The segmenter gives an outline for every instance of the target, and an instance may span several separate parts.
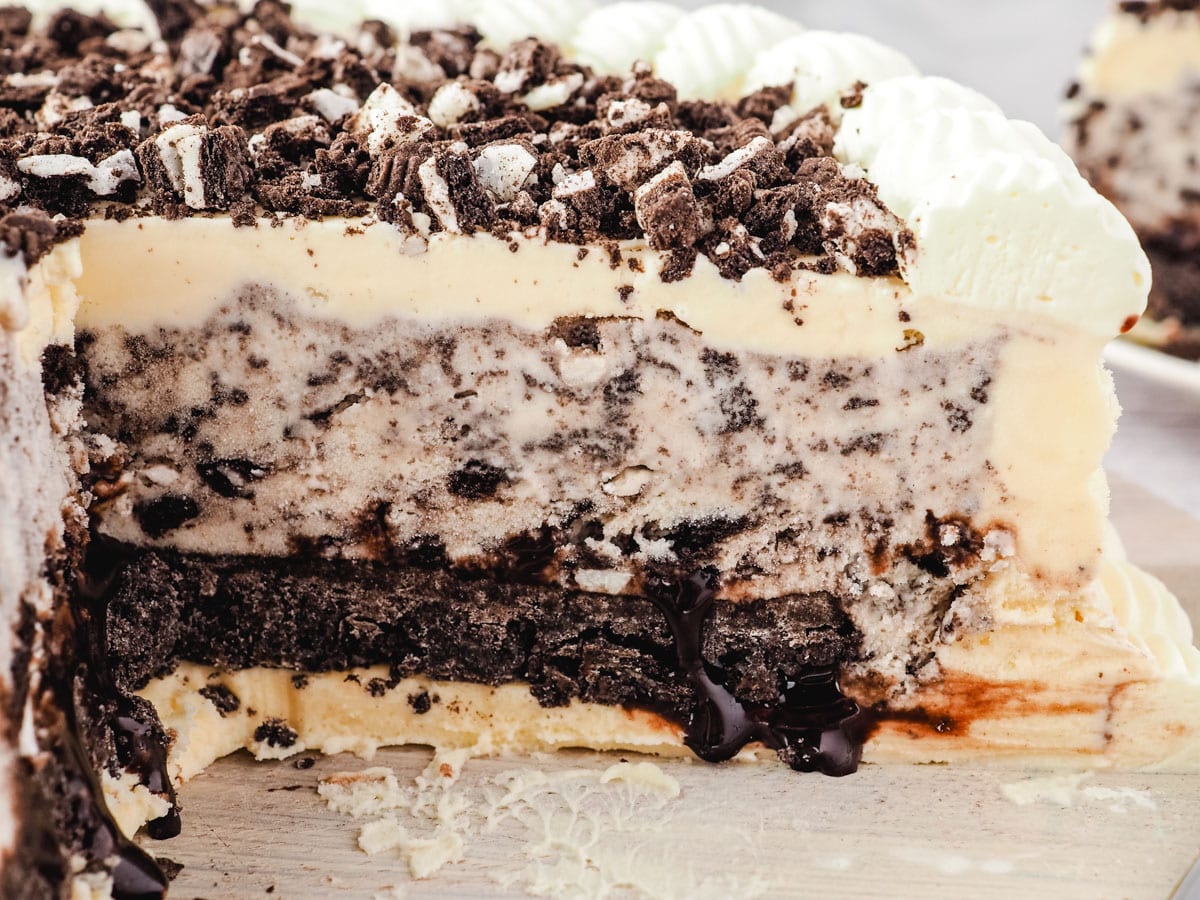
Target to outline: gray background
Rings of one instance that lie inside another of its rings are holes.
[[[790,16],[810,28],[852,31],[870,35],[907,53],[924,73],[949,77],[978,89],[999,103],[1008,115],[1033,121],[1053,136],[1058,133],[1057,105],[1077,66],[1082,49],[1109,6],[1106,0],[758,0],[759,4]],[[704,5],[706,0],[675,0],[692,9]]]

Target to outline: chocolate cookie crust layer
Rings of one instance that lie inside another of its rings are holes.
[[[652,578],[646,596],[613,596],[430,569],[325,559],[275,561],[258,558],[208,558],[106,545],[104,552],[117,571],[106,600],[107,653],[119,688],[131,692],[186,661],[232,670],[262,666],[318,673],[387,664],[393,681],[366,683],[361,689],[378,696],[409,675],[493,685],[524,681],[542,706],[562,706],[573,700],[648,710],[694,729],[710,698],[698,695],[675,614],[687,617],[701,599],[697,593],[684,600],[689,582],[707,587],[712,576]],[[712,603],[697,624],[698,656],[709,678],[748,708],[784,707],[786,693],[805,678],[829,674],[840,662],[857,658],[860,638],[833,596],[808,594],[764,602]],[[223,710],[237,710],[237,697],[208,697]]]

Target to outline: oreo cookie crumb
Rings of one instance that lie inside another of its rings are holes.
[[[254,733],[254,741],[276,748],[286,749],[295,745],[298,739],[298,734],[288,726],[284,719],[272,718],[265,721],[257,727]]]
[[[189,497],[170,494],[166,494],[152,500],[134,505],[133,516],[147,536],[154,538],[160,538],[199,516],[200,508],[196,501]]]
[[[162,856],[155,856],[155,862],[158,866],[168,881],[174,881],[183,870],[185,865],[172,859]]]
[[[508,479],[507,473],[502,469],[480,460],[472,459],[462,468],[450,474],[448,481],[448,491],[455,496],[470,500],[481,500],[491,498]]]
[[[212,703],[223,719],[240,708],[241,704],[240,700],[235,693],[223,685],[216,684],[206,686],[199,691],[200,695]]]

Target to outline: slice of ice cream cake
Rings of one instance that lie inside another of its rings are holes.
[[[857,36],[806,31],[755,7],[719,5],[686,15],[660,4],[491,3],[438,21],[396,18],[317,33],[280,3],[262,0],[251,13],[184,2],[156,2],[145,26],[63,10],[40,28],[21,10],[0,14],[5,66],[0,163],[4,290],[0,307],[0,545],[7,772],[18,816],[4,838],[9,882],[155,896],[163,879],[126,837],[147,822],[157,838],[179,830],[173,789],[219,757],[245,747],[264,758],[411,743],[501,751],[580,747],[694,754],[708,760],[777,755],[796,769],[846,775],[862,760],[1193,768],[1200,762],[1200,662],[1178,602],[1125,561],[1108,527],[1102,460],[1118,411],[1100,351],[1144,311],[1150,271],[1131,228],[1044,136],[963,87],[918,75],[900,54]]]

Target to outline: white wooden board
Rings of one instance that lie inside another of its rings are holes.
[[[676,761],[658,764],[681,783],[682,795],[638,816],[619,792],[599,797],[600,813],[555,820],[551,831],[572,819],[579,830],[599,826],[600,839],[590,852],[619,883],[622,866],[668,895],[728,897],[1121,898],[1168,898],[1200,852],[1200,775],[1094,775],[1072,786],[1059,781],[1023,785],[1043,800],[1021,805],[1005,794],[1037,773],[934,767],[865,767],[855,776],[839,780],[799,775],[777,765],[730,765],[719,767]],[[510,819],[493,833],[467,834],[464,861],[448,865],[429,881],[414,881],[397,851],[368,856],[356,847],[360,823],[330,811],[316,792],[317,779],[336,772],[388,765],[403,784],[411,783],[431,758],[429,750],[384,750],[371,763],[345,756],[318,760],[302,771],[289,762],[255,764],[245,753],[223,761],[182,790],[184,835],[167,843],[146,842],[150,849],[184,864],[171,895],[182,898],[325,898],[522,896],[531,885],[528,854],[542,824]],[[1200,622],[1200,523],[1130,486],[1116,485],[1113,510],[1132,556],[1170,584]],[[540,760],[471,760],[456,790],[477,800],[487,783],[507,771],[603,770],[618,758],[593,754],[562,754]],[[587,866],[585,853],[551,846],[540,862]],[[1047,798],[1054,787],[1066,793],[1067,805]],[[560,888],[546,888],[549,896],[570,895]],[[609,896],[638,896],[617,887]]]

